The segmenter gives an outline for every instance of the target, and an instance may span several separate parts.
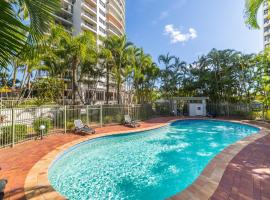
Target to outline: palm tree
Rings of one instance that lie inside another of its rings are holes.
[[[120,91],[121,93],[121,87],[123,83],[123,77],[125,70],[131,63],[130,59],[132,56],[132,43],[128,42],[126,36],[119,37],[117,36],[109,36],[107,40],[107,48],[110,52],[112,56],[112,66],[113,64],[112,71],[116,81],[117,93],[117,101],[119,105],[121,101]]]
[[[174,61],[175,61],[175,56],[170,56],[169,52],[167,55],[160,55],[158,59],[159,63],[164,65],[164,69],[161,70],[161,81],[162,85],[161,86],[161,90],[163,90],[164,94],[165,97],[168,98],[172,96],[173,95],[172,92],[175,92],[175,89],[171,87],[173,87],[177,86],[171,83],[172,77],[174,75],[171,69],[173,68],[174,63],[171,62]]]
[[[168,52],[167,55],[160,55],[158,59],[158,60],[160,64],[163,63],[165,67],[165,69],[169,69],[172,65],[171,62],[174,58],[175,60],[175,56],[170,56],[170,55]]]
[[[32,51],[34,51],[32,49],[28,49],[22,54],[22,58],[20,60],[20,67],[24,72],[23,78],[21,82],[21,89],[23,89],[19,98],[17,102],[19,102],[26,94],[27,92],[27,99],[31,94],[32,86],[31,81],[33,81],[36,79],[37,73],[37,72],[42,70],[46,70],[47,68],[46,66],[42,65],[42,58],[40,54],[35,54],[35,56],[33,57],[27,52]]]
[[[102,67],[105,71],[104,73],[106,78],[106,94],[105,96],[106,104],[109,104],[109,100],[110,84],[110,80],[112,73],[112,71],[114,64],[113,56],[111,51],[113,47],[111,43],[111,38],[109,37],[105,38],[103,38],[103,40],[102,44],[99,49],[99,62]]]
[[[77,36],[73,36],[65,31],[63,28],[59,27],[54,27],[52,30],[52,37],[56,37],[57,39],[54,38],[53,41],[58,45],[60,45],[58,50],[60,55],[65,57],[64,58],[66,64],[72,72],[72,94],[73,104],[77,103],[76,102],[76,94],[77,92],[79,96],[82,101],[82,98],[78,90],[78,76],[77,78],[79,66],[83,65],[83,63],[87,62],[91,62],[91,63],[95,62],[96,58],[97,58],[96,53],[97,52],[96,47],[96,40],[94,35],[90,32],[86,31]]]
[[[12,59],[11,63],[12,63],[11,65],[13,70],[12,75],[12,90],[15,90],[16,88],[16,84],[18,80],[17,79],[18,69],[19,71],[20,65],[20,60],[17,58],[13,59]]]
[[[260,7],[263,3],[263,2],[267,1],[269,4],[270,2],[269,0],[246,0],[246,8],[245,12],[246,16],[246,23],[250,26],[254,28],[259,28],[258,22],[257,19],[257,15]]]
[[[54,18],[54,14],[60,9],[60,0],[49,0],[45,1],[35,0],[10,0],[6,1],[1,0],[0,3],[0,11],[1,9],[0,18],[0,66],[7,66],[11,58],[18,55],[23,49],[26,44],[32,44],[37,42],[41,38],[44,33],[48,31],[50,22],[52,22]]]

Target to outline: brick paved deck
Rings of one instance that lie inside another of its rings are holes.
[[[270,136],[268,135],[252,143],[245,148],[231,161],[227,167],[219,185],[219,186],[210,200],[270,200]]]
[[[213,196],[210,198],[213,200],[230,200],[253,199],[270,200],[270,136],[266,136],[250,144],[241,151],[234,159],[230,161],[225,171],[226,164],[225,166],[223,163],[225,172],[217,189]],[[47,137],[42,141],[31,141],[18,145],[14,148],[0,150],[0,167],[2,167],[2,171],[0,171],[0,178],[4,177],[8,178],[9,182],[5,191],[6,193],[6,199],[25,199],[24,192],[24,184],[27,174],[38,161],[54,149],[72,141],[83,139],[83,136],[68,134],[66,135],[54,135]],[[141,129],[145,129],[164,124],[174,118],[158,118],[142,123]],[[97,128],[97,133],[100,134],[122,131],[126,131],[135,130],[122,126],[114,126],[110,127]],[[178,195],[171,199],[194,199]],[[51,192],[51,188],[42,188],[42,192]],[[201,188],[203,188],[203,182],[201,182]],[[202,195],[200,199],[204,199]],[[223,160],[227,159],[219,158]]]

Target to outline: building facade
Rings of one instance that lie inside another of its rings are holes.
[[[107,37],[105,36],[113,35],[120,36],[125,35],[125,0],[62,0],[62,6],[61,11],[56,17],[56,22],[61,25],[65,27],[67,31],[74,35],[77,35],[83,31],[90,31],[97,36],[97,45],[99,43],[98,36]],[[81,83],[79,87],[82,92],[82,95],[86,103],[90,103],[99,104],[104,103],[106,98],[106,88],[105,79],[101,78],[96,84],[89,87],[89,85]],[[112,104],[117,102],[116,89],[115,82],[111,81],[110,84],[109,103]],[[67,99],[71,99],[71,90],[72,90],[69,86],[65,95]],[[120,98],[124,100],[124,97]]]
[[[265,48],[270,46],[270,20],[269,15],[270,15],[269,11],[270,7],[268,3],[268,1],[264,1],[263,6],[263,32],[264,48]]]
[[[56,17],[56,21],[62,25],[71,32],[76,35],[85,30],[93,32],[95,35],[100,36],[106,37],[108,35],[115,35],[120,36],[125,34],[125,0],[62,0],[62,6],[61,11]]]

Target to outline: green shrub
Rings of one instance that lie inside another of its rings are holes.
[[[41,118],[37,118],[33,123],[33,126],[36,133],[39,133],[40,131],[40,127],[41,125],[45,125],[45,129],[43,133],[44,134],[48,134],[49,131],[52,127],[52,120],[49,118],[45,118],[39,117]]]
[[[67,130],[72,130],[76,127],[75,126],[73,122],[67,122]]]
[[[262,112],[253,111],[251,112],[250,113],[250,119],[255,120],[263,118],[262,117]]]
[[[104,123],[107,124],[112,123],[113,119],[113,117],[111,116],[105,116],[104,119]]]
[[[265,118],[266,120],[270,120],[270,110],[267,110],[265,113]]]
[[[120,114],[117,114],[115,118],[115,121],[118,123],[123,123],[124,119],[124,116]]]
[[[12,126],[10,125],[6,126],[1,127],[0,138],[0,144],[4,145],[11,144],[12,142]],[[26,138],[27,132],[27,125],[20,124],[16,124],[14,128],[15,128],[14,141],[14,142],[18,142],[24,140]]]

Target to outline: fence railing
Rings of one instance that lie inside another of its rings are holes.
[[[58,133],[66,133],[74,129],[74,120],[81,119],[84,124],[95,127],[111,124],[117,124],[122,123],[124,119],[124,115],[129,114],[134,120],[144,120],[152,117],[154,113],[151,105],[112,105],[90,106],[83,105],[85,106],[57,106],[37,107],[23,108],[1,109],[0,114],[0,148],[14,145],[23,141],[35,139],[41,135],[40,125],[44,125],[46,129],[42,131],[42,135],[46,135]]]
[[[264,120],[269,121],[270,119],[270,110],[269,106],[267,106],[260,104],[240,104],[242,103],[234,104],[221,104],[213,104],[209,103],[208,105],[207,103],[207,111],[211,113],[215,113],[217,116],[221,117],[240,118],[252,120]]]

